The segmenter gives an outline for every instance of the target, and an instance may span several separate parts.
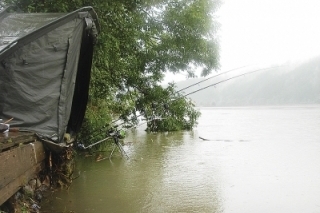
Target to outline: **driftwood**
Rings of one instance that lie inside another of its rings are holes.
[[[205,141],[211,141],[208,139],[206,139],[199,136],[199,138]]]

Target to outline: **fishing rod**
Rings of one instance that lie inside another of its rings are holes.
[[[80,148],[82,150],[88,149],[103,142],[108,140],[109,139],[113,138],[114,135],[115,134],[110,131],[111,130],[118,127],[119,126],[125,124],[125,122],[124,122],[120,124],[110,128],[111,129],[107,132],[109,132],[109,136],[92,144],[88,145],[89,146],[85,146],[82,144],[78,144],[78,148]],[[167,118],[165,118],[155,117],[155,118],[148,120],[144,121],[146,122],[141,123],[138,125],[136,125],[130,128],[127,128],[127,131],[131,129],[136,128],[139,126],[143,125],[151,121],[156,120],[163,120]],[[122,135],[120,138],[120,140],[122,136],[123,139],[123,137]]]
[[[109,139],[111,139],[111,137],[107,137],[94,143],[87,146],[82,145],[84,144],[78,143],[77,145],[79,149],[83,150],[88,149],[105,141]]]
[[[112,127],[106,132],[110,135],[109,136],[97,142],[85,147],[83,144],[78,144],[78,148],[83,149],[87,149],[99,144],[109,139],[113,138],[114,144],[114,146],[109,156],[109,158],[110,160],[117,146],[122,156],[125,156],[128,160],[129,158],[129,157],[123,148],[123,147],[120,142],[119,139],[123,139],[125,137],[121,130],[118,130],[118,125],[116,126]],[[132,128],[136,128],[136,127],[144,124],[150,122],[150,120],[148,120],[145,122],[127,129],[128,130]],[[166,118],[161,118],[155,117],[157,118],[153,118],[157,120],[161,119],[165,119]],[[98,161],[106,159],[108,158],[106,158],[103,158]],[[123,122],[123,123],[119,125],[123,125],[126,122]],[[112,131],[113,130],[115,131]]]
[[[82,150],[88,149],[92,147],[110,139],[113,139],[114,145],[113,149],[109,157],[109,159],[111,158],[113,154],[116,147],[118,147],[119,150],[122,155],[122,156],[126,156],[127,159],[129,159],[129,157],[123,148],[119,140],[124,138],[124,133],[120,130],[118,130],[118,126],[114,126],[107,132],[108,136],[105,138],[87,146],[85,146],[82,144],[77,144],[78,148]]]
[[[110,154],[109,158],[110,160],[116,148],[118,148],[121,154],[127,158],[128,160],[129,158],[129,157],[123,148],[123,147],[120,142],[119,139],[123,139],[125,136],[123,132],[124,131],[118,130],[118,126],[115,126],[108,130],[108,137],[105,138],[87,146],[85,146],[82,144],[78,144],[78,148],[82,150],[88,149],[105,141],[112,138],[114,143],[114,146]],[[155,118],[155,120],[161,120],[166,118]],[[141,124],[140,125],[150,122],[150,120],[147,121]],[[128,129],[127,130],[131,129],[132,128],[136,128],[138,125],[135,126]]]
[[[91,135],[98,132],[102,131],[102,129],[107,128],[109,126],[110,126],[115,123],[119,121],[120,119],[121,121],[120,117],[119,119],[113,121],[109,123],[107,123],[100,128],[91,132]],[[84,137],[87,138],[89,137]]]
[[[177,91],[175,92],[178,93],[182,91],[192,87],[199,84],[211,79],[217,77],[221,75],[226,74],[230,72],[232,72],[243,68],[249,66],[247,65],[245,66],[244,66],[232,69],[225,72],[220,73],[211,77],[207,78],[196,83],[192,84]]]
[[[265,68],[252,71],[244,73],[244,74],[239,75],[226,79],[214,84],[215,85],[210,85],[206,87],[184,95],[183,96],[171,101],[172,102],[179,99],[183,98],[189,95],[197,92],[212,86],[214,86],[216,85],[232,79],[235,78],[242,76],[246,74],[248,74],[260,71],[275,68],[273,67],[269,68]],[[244,66],[232,69],[227,71],[213,76],[205,79],[203,80],[188,86],[175,92],[175,94],[177,94],[184,90],[196,85],[198,85],[200,83],[204,82],[208,80],[230,72],[238,70],[248,66],[247,64],[246,66]],[[135,117],[137,118],[143,115],[141,115],[141,114],[137,116]],[[150,121],[154,120],[156,119],[153,119]],[[120,120],[119,118],[117,121]],[[124,121],[123,123],[125,123]]]
[[[210,79],[215,78],[221,75],[241,69],[245,67],[248,67],[248,65],[245,65],[245,66],[234,68],[225,72],[220,73],[211,77],[205,79],[193,84],[179,90],[174,93],[180,93],[182,91],[192,87],[206,81]],[[91,134],[98,132],[107,127],[110,125],[111,125],[119,121],[120,120],[122,119],[120,118],[118,118],[118,119],[106,124],[99,129],[92,132]],[[137,118],[141,116],[141,115],[137,116],[135,117]]]
[[[171,101],[172,102],[176,101],[187,96],[198,92],[213,86],[215,86],[222,83],[233,79],[238,78],[245,75],[250,74],[257,72],[273,69],[282,66],[273,66],[275,67],[263,68],[251,71],[245,72],[245,73],[234,76],[220,81],[209,85],[207,86],[194,91],[186,94]],[[222,74],[226,74],[228,72],[234,71],[241,68],[237,68],[232,70],[213,76],[214,77],[210,77],[212,78]],[[175,93],[176,94],[185,89],[190,87],[187,87]],[[203,82],[210,79],[210,78],[202,81]],[[140,113],[140,115],[136,117],[138,117],[142,116]],[[199,82],[195,84],[194,85],[201,83]],[[245,67],[247,66],[243,66],[242,68]]]
[[[192,94],[196,93],[203,90],[217,85],[230,80],[241,77],[242,76],[266,70],[274,69],[281,66],[274,66],[276,67],[263,68],[247,72],[225,79],[215,83],[211,84],[207,86],[194,91],[186,94],[178,98],[171,100],[171,102],[173,102]],[[175,94],[179,94],[179,92],[190,87],[198,84],[213,78],[226,73],[240,69],[247,66],[243,66],[243,67],[233,69],[226,72],[222,73],[219,74],[204,80],[193,85],[191,85],[180,90],[176,92],[175,93]],[[96,145],[103,142],[104,141],[108,139],[104,139],[102,140],[97,142],[91,145],[88,146],[93,147],[91,146]],[[100,131],[110,125],[106,125],[99,129],[99,131]],[[118,120],[112,122],[111,124],[112,124],[122,119],[118,119]],[[134,116],[137,118],[143,115],[141,114],[137,116]],[[147,122],[149,122],[156,119],[147,120]],[[121,125],[127,122],[122,122],[120,125]],[[156,108],[152,110],[154,111],[158,108]],[[134,126],[133,128],[135,128]]]
[[[198,92],[208,88],[211,87],[215,86],[224,82],[228,81],[232,79],[238,78],[245,75],[266,70],[275,69],[273,68],[281,67],[279,66],[274,66],[276,67],[264,68],[260,69],[252,71],[251,71],[241,74],[225,79],[215,83],[211,84],[207,86],[194,91],[184,95],[180,98],[182,98],[187,96]],[[176,98],[175,100],[177,100]]]

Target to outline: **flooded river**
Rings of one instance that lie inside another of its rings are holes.
[[[115,153],[112,158],[97,162],[92,158],[80,158],[77,162],[77,171],[80,175],[73,183],[69,190],[60,190],[50,195],[42,204],[42,212],[96,212],[129,213],[142,212],[162,213],[189,212],[213,213],[224,212],[247,213],[252,212],[271,213],[311,213],[320,212],[320,106],[275,107],[202,108],[202,115],[199,121],[199,125],[192,131],[186,131],[170,133],[148,134],[141,128],[128,133],[128,137],[124,141],[124,148],[130,159],[122,158],[119,152]]]

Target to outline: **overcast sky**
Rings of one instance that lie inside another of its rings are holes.
[[[316,56],[320,56],[320,0],[221,0],[224,2],[216,14],[221,27],[218,33],[220,46],[220,54],[221,72],[246,65],[259,66],[267,67],[276,64],[282,64],[288,62],[298,62]],[[177,75],[173,78],[180,81],[186,78],[182,75]]]
[[[217,14],[221,27],[219,34],[221,49],[221,60],[222,70],[249,64],[257,64],[268,65],[276,63],[283,63],[289,61],[303,60],[320,54],[320,0],[225,0]]]

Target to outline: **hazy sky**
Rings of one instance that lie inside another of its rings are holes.
[[[268,65],[274,63],[281,63],[291,61],[301,60],[320,54],[320,0],[224,0],[222,5],[217,14],[221,27],[219,34],[221,49],[221,61],[222,69],[229,69],[233,67],[250,64],[257,64]]]
[[[292,62],[301,61],[316,55],[320,55],[320,0],[221,0],[224,2],[216,14],[219,22],[221,26],[219,31],[221,71],[224,71],[245,65],[262,66],[268,67],[274,64],[281,64],[287,62]],[[182,75],[175,75],[174,80],[183,80],[186,78]],[[165,79],[173,79],[171,75]]]

